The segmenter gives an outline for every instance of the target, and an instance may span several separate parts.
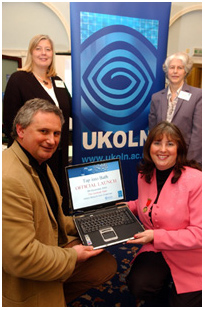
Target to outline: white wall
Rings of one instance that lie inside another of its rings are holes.
[[[45,33],[51,36],[51,37],[55,43],[56,51],[66,52],[71,50],[70,41],[70,13],[69,2],[2,2],[2,50],[10,50],[17,49],[26,50],[31,37],[38,33]],[[194,47],[202,47],[202,2],[172,2],[170,21],[170,28],[168,46],[168,54],[176,51],[189,49],[191,55]]]
[[[70,39],[70,9],[69,2],[2,2],[2,53],[7,55],[20,56],[24,64],[24,62],[29,41],[35,35],[39,33],[44,33],[49,35],[55,43],[55,48],[57,52],[67,52],[71,50]],[[202,2],[172,2],[170,19],[170,23],[167,54],[169,55],[177,51],[187,51],[192,57],[194,48],[202,48]],[[57,73],[64,79],[65,74],[64,65],[69,68],[68,60],[64,57],[58,57],[57,62]],[[201,62],[201,58],[198,59],[194,58],[194,61]]]
[[[26,50],[29,42],[32,37],[37,34],[48,34],[55,43],[56,51],[61,51],[66,52],[70,50],[70,24],[69,3],[67,2],[53,3],[33,2],[2,2],[2,50],[9,50],[15,49],[22,50]]]
[[[172,4],[170,18],[169,36],[168,39],[168,50],[167,54],[169,55],[177,51],[186,51],[192,57],[194,48],[202,48],[202,2],[173,2]]]

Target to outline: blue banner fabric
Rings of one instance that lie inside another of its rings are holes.
[[[143,146],[148,134],[148,115],[150,107],[151,95],[165,87],[165,78],[162,68],[163,63],[166,57],[170,9],[171,4],[167,2],[132,2],[128,3],[120,2],[71,2],[70,6],[71,20],[71,42],[72,72],[73,140],[73,163],[97,161],[105,159],[111,159],[117,157],[121,159],[127,200],[137,199],[137,173],[136,168],[137,164],[142,158]]]

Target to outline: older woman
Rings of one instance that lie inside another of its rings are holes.
[[[65,214],[68,214],[68,201],[69,201],[66,182],[65,167],[68,163],[69,126],[69,118],[71,114],[71,97],[63,81],[57,76],[55,66],[54,59],[55,55],[53,42],[48,35],[37,35],[31,39],[28,50],[25,66],[17,72],[13,73],[9,79],[5,92],[3,110],[3,121],[5,130],[9,138],[9,147],[13,141],[10,135],[13,121],[17,112],[26,101],[35,98],[39,98],[47,100],[56,105],[62,110],[65,120],[62,132],[61,141],[58,149],[48,163],[60,187],[63,198],[63,209]]]
[[[149,117],[149,129],[152,129],[155,125],[164,120],[174,123],[181,131],[184,136],[188,150],[187,159],[195,159],[197,162],[202,163],[202,90],[198,88],[189,86],[185,81],[192,68],[192,62],[187,53],[179,52],[168,57],[165,61],[163,68],[164,71],[168,80],[168,87],[152,95]]]
[[[144,158],[139,168],[138,185],[138,200],[128,202],[128,205],[134,214],[138,216],[145,228],[145,231],[134,236],[135,240],[127,241],[136,245],[143,244],[132,266],[127,280],[130,291],[139,299],[145,300],[147,306],[201,306],[202,291],[202,174],[199,164],[194,161],[188,161],[186,158],[187,153],[185,141],[180,131],[174,124],[165,121],[160,123],[150,131],[144,147]],[[170,283],[173,284],[170,290]]]

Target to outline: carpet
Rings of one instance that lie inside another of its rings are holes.
[[[132,244],[119,244],[106,248],[116,259],[118,264],[118,268],[117,272],[113,278],[109,281],[101,285],[100,287],[91,289],[84,294],[67,305],[69,307],[136,307],[136,301],[135,297],[131,295],[126,284],[126,276],[128,275],[130,268],[130,264],[140,248],[139,246],[135,246]]]

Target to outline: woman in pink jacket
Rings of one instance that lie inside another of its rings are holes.
[[[135,215],[139,217],[145,228],[144,232],[134,235],[135,239],[127,242],[143,245],[134,261],[127,279],[128,286],[131,292],[140,300],[144,300],[148,306],[202,306],[202,174],[200,166],[195,162],[186,160],[187,151],[184,139],[180,131],[174,124],[165,121],[160,123],[150,131],[144,147],[144,159],[139,168],[138,183],[138,200],[128,202],[129,207]]]

